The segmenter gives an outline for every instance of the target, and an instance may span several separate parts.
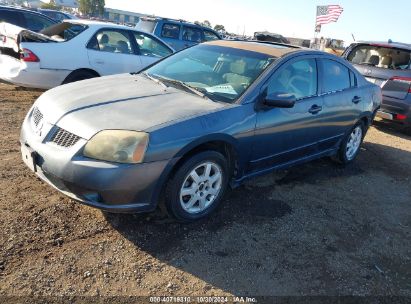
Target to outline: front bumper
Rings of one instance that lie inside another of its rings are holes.
[[[173,160],[168,160],[138,164],[118,164],[94,160],[83,157],[81,152],[86,142],[85,140],[81,140],[71,148],[63,148],[47,141],[48,136],[40,136],[33,130],[27,118],[23,124],[20,141],[22,146],[22,155],[26,163],[38,177],[62,193],[86,205],[114,213],[129,213],[153,211],[156,207],[158,195],[161,189],[162,177],[168,166]],[[53,132],[53,126],[44,126],[47,133]],[[32,159],[27,159],[27,154],[31,155]]]
[[[44,89],[49,89],[62,84],[71,71],[66,70],[46,69],[41,68],[39,63],[26,63],[7,55],[0,55],[0,79],[5,82],[24,87]]]

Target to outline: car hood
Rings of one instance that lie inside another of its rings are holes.
[[[112,76],[97,78],[61,86],[46,92],[38,99],[35,105],[40,111],[47,122],[51,124],[55,124],[64,129],[85,139],[89,139],[101,130],[110,129],[119,129],[145,131],[156,126],[173,121],[206,113],[230,105],[212,101],[171,87],[167,88],[162,85],[139,75],[124,74]]]

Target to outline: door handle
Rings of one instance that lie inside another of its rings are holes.
[[[320,112],[322,109],[322,107],[317,105],[314,105],[307,111],[312,114],[316,114]]]
[[[98,64],[104,64],[105,63],[104,60],[98,59],[94,61]]]
[[[355,96],[352,100],[352,101],[354,104],[358,104],[362,99],[361,97],[357,96]]]

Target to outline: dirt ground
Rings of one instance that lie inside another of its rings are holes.
[[[0,295],[60,296],[89,295],[113,296],[138,295],[268,295],[285,296],[318,295],[384,295],[411,296],[411,138],[380,122],[370,129],[359,157],[353,165],[343,168],[325,159],[262,177],[228,193],[222,206],[211,218],[195,224],[183,225],[168,221],[158,214],[142,215],[108,215],[70,200],[36,178],[22,163],[18,146],[19,129],[27,111],[40,92],[19,89],[0,83]]]

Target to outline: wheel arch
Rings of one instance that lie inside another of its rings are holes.
[[[194,155],[203,151],[207,151],[209,150],[219,152],[227,159],[230,172],[230,177],[235,176],[238,170],[239,150],[237,142],[234,138],[226,134],[211,134],[198,139],[188,144],[178,151],[173,158],[175,161],[171,162],[166,168],[159,181],[156,188],[160,190],[154,192],[153,202],[157,205],[162,199],[167,182],[183,164],[187,159]]]
[[[96,71],[92,69],[88,68],[81,68],[74,70],[63,80],[62,84],[65,84],[67,80],[74,76],[75,74],[83,72],[87,72],[91,73],[95,75],[95,77],[100,77],[101,75]]]

